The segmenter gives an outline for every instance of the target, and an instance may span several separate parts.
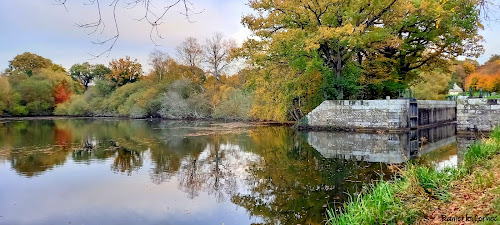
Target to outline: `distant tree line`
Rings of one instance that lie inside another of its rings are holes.
[[[225,38],[220,34],[216,34],[201,45],[196,38],[187,38],[177,49],[178,60],[159,50],[152,51],[149,60],[152,70],[145,74],[140,63],[127,57],[111,60],[108,66],[102,64],[76,63],[67,71],[62,67],[41,56],[27,52],[17,56],[9,62],[9,67],[0,78],[0,110],[3,115],[20,116],[49,115],[96,116],[123,116],[136,118],[151,117],[160,117],[174,119],[218,118],[223,119],[250,119],[249,112],[252,102],[251,90],[245,86],[245,77],[249,70],[242,70],[232,76],[227,76],[226,72],[233,59],[230,55],[235,46],[234,42]]]

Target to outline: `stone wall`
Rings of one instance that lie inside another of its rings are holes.
[[[492,131],[494,127],[500,124],[500,99],[468,98],[464,96],[460,96],[457,101],[457,129],[461,131]]]
[[[410,119],[409,115],[410,103],[409,99],[393,99],[389,100],[362,100],[350,101],[346,100],[334,101],[336,100],[325,101],[302,119],[299,123],[299,127],[303,128],[326,129],[345,129],[349,130],[366,129],[373,129],[398,130],[410,128]],[[418,114],[418,121],[414,120],[412,127],[421,126],[436,125],[442,123],[452,122],[456,121],[456,102],[452,101],[433,101],[417,100]]]
[[[324,128],[327,129],[331,128],[336,129],[362,129],[366,128],[383,129],[403,129],[408,127],[408,113],[409,101],[404,99],[395,99],[393,100],[358,100],[354,101],[344,100],[333,100],[325,101],[306,116],[299,122],[299,127],[311,127],[320,129]]]

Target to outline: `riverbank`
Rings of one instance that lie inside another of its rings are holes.
[[[44,120],[67,119],[109,119],[132,120],[148,120],[171,121],[190,121],[213,122],[238,123],[244,123],[260,125],[277,126],[292,126],[297,123],[294,121],[288,121],[284,122],[270,121],[247,120],[241,119],[226,119],[210,118],[198,119],[188,118],[182,119],[160,118],[156,117],[146,118],[137,118],[114,116],[64,116],[52,115],[50,116],[35,116],[13,117],[0,117],[0,121],[11,120],[37,120],[39,119]]]
[[[327,224],[430,224],[441,223],[464,224],[481,222],[481,220],[496,220],[496,224],[500,219],[500,164],[500,127],[497,127],[490,135],[490,139],[485,139],[470,146],[468,151],[464,154],[462,162],[456,168],[447,168],[440,171],[430,168],[409,164],[402,168],[396,168],[398,175],[394,181],[380,181],[370,189],[368,193],[352,197],[350,203],[346,204],[342,212],[331,209],[327,211]]]

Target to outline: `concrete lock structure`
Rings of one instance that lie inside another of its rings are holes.
[[[325,101],[307,115],[300,120],[298,124],[298,129],[323,130],[347,130],[360,131],[371,130],[375,131],[382,130],[395,131],[395,132],[428,127],[451,123],[456,123],[458,131],[491,131],[494,127],[500,123],[500,103],[498,99],[480,99],[463,97],[459,97],[457,101],[445,101],[402,99],[372,100],[329,100]]]

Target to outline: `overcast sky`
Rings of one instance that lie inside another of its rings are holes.
[[[192,0],[193,4],[200,13],[191,17],[192,23],[188,21],[179,12],[183,7],[174,8],[166,16],[160,31],[164,39],[155,38],[156,43],[162,46],[155,46],[151,41],[149,36],[151,27],[147,23],[134,20],[144,15],[142,7],[138,6],[133,10],[124,9],[124,3],[118,9],[117,15],[120,31],[120,37],[110,55],[91,60],[91,54],[99,54],[108,48],[107,47],[90,43],[98,39],[102,40],[114,36],[111,8],[103,3],[109,4],[112,0],[101,0],[106,28],[102,34],[87,35],[86,30],[76,27],[75,23],[85,23],[94,22],[97,18],[97,10],[95,6],[87,6],[82,3],[90,0],[76,0],[68,1],[67,10],[62,6],[54,5],[54,0],[12,0],[3,2],[0,8],[0,70],[7,68],[9,60],[13,59],[16,55],[28,51],[51,59],[56,63],[68,68],[75,63],[88,61],[92,63],[102,63],[107,64],[111,59],[123,57],[127,55],[137,59],[147,68],[148,53],[156,48],[175,56],[175,47],[181,43],[186,37],[192,36],[203,40],[216,32],[221,32],[241,43],[251,33],[239,23],[242,16],[252,12],[246,4],[248,0]],[[493,23],[486,27],[481,33],[485,40],[484,45],[487,52],[477,60],[481,63],[487,60],[491,54],[500,54],[500,23]],[[166,1],[156,1],[160,3]]]

